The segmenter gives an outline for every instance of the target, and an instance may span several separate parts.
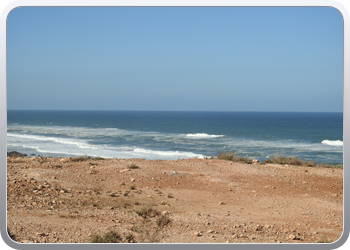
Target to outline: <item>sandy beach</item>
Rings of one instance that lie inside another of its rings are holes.
[[[97,236],[102,236],[109,232],[114,232],[121,236],[121,242],[198,243],[306,243],[335,242],[343,233],[343,169],[333,168],[306,167],[272,164],[245,164],[215,159],[160,160],[128,159],[71,158],[7,157],[7,224],[9,232],[18,243],[89,243]]]

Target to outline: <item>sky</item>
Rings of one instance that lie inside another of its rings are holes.
[[[11,11],[7,20],[7,109],[83,110],[149,110],[184,111],[283,111],[306,112],[343,112],[343,20],[340,11],[329,7],[21,7]]]

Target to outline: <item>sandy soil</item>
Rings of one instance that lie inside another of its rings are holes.
[[[7,158],[7,222],[9,231],[17,242],[25,243],[60,242],[90,243],[94,235],[103,235],[110,231],[114,231],[121,235],[123,242],[198,243],[309,243],[336,241],[341,235],[343,230],[343,169],[317,168],[267,164],[243,164],[214,159],[192,159],[168,161],[159,160],[149,161],[142,159],[91,159],[75,162],[68,158]],[[142,217],[145,207],[160,213]],[[134,169],[127,168],[133,164],[139,167]]]

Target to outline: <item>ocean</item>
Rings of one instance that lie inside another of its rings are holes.
[[[17,151],[22,153],[53,157],[84,156],[111,158],[144,158],[150,160],[161,159],[170,160],[192,158],[201,158],[215,156],[222,152],[233,151],[241,156],[262,161],[274,155],[297,156],[301,159],[334,165],[343,164],[343,113],[301,112],[216,112],[150,111],[47,111],[7,110],[7,151]]]

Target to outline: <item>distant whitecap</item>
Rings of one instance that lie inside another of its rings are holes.
[[[323,144],[335,146],[343,146],[343,141],[337,140],[332,141],[330,140],[323,140],[321,143]]]
[[[211,135],[204,133],[196,133],[194,134],[187,134],[186,137],[195,138],[203,139],[204,138],[213,138],[224,137],[224,135]]]

